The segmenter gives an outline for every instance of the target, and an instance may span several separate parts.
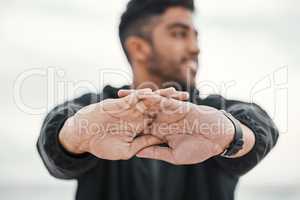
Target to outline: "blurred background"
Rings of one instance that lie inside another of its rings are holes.
[[[120,15],[128,1],[118,0],[107,2],[96,0],[0,0],[0,77],[1,103],[0,134],[1,138],[0,153],[0,199],[9,200],[21,199],[25,200],[46,199],[56,199],[73,200],[77,182],[54,179],[48,174],[36,150],[36,142],[42,122],[47,112],[55,105],[67,99],[71,99],[87,91],[100,91],[106,83],[116,86],[130,83],[130,70],[119,43],[117,28]],[[281,134],[276,148],[254,170],[242,177],[236,193],[237,200],[259,199],[268,200],[281,199],[300,200],[300,129],[297,122],[300,111],[298,104],[299,96],[300,46],[300,1],[294,0],[229,0],[225,1],[211,0],[196,0],[197,7],[196,24],[200,31],[201,65],[197,85],[203,97],[212,93],[219,93],[229,98],[239,99],[247,101],[255,101],[268,111],[280,129]]]

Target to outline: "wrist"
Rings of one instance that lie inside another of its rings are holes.
[[[62,147],[68,152],[72,154],[83,154],[87,152],[86,148],[83,148],[87,145],[82,145],[81,139],[79,136],[79,134],[76,134],[76,132],[74,122],[74,118],[72,117],[70,117],[65,123],[58,136],[58,140]]]
[[[234,131],[229,131],[229,136],[230,136],[234,135],[229,144],[225,149],[223,153],[221,153],[221,156],[229,158],[234,157],[243,149],[244,145],[244,141],[243,130],[239,121],[234,118],[231,114],[223,110],[221,110],[222,114],[229,120],[226,121],[230,121],[229,123],[233,126],[233,130],[232,128],[229,129]],[[227,136],[227,131],[226,134]]]
[[[218,111],[219,113],[219,118],[218,123],[220,127],[220,130],[218,139],[218,143],[222,151],[220,154],[224,152],[228,147],[229,149],[230,144],[234,141],[235,132],[235,128],[233,123],[220,111]]]
[[[224,133],[223,142],[224,140],[223,150],[227,149],[234,140],[235,133],[235,129],[233,123],[229,120],[226,118],[227,124],[228,125],[224,126],[229,128],[225,128]]]

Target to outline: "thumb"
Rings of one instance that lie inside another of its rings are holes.
[[[131,144],[131,149],[130,149],[132,153],[133,154],[135,155],[136,154],[143,149],[151,146],[156,145],[163,144],[164,142],[158,138],[152,135],[142,135],[136,138],[135,138]]]
[[[173,155],[172,149],[168,147],[152,146],[150,146],[140,151],[136,156],[142,158],[146,158],[160,160],[168,162],[174,164],[176,164],[176,161]]]

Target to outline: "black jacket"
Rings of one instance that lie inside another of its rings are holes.
[[[107,98],[117,98],[117,93],[118,89],[106,86],[102,94],[90,93],[57,106],[47,115],[42,126],[39,138],[37,144],[38,151],[44,163],[51,175],[61,179],[78,179],[78,186],[76,196],[76,200],[140,200],[144,199],[155,200],[159,199],[164,200],[230,200],[234,199],[234,191],[240,176],[246,173],[258,164],[270,151],[276,143],[279,135],[276,127],[271,119],[264,110],[257,105],[238,101],[228,100],[218,95],[211,95],[204,99],[199,98],[198,92],[191,94],[191,101],[199,105],[206,105],[219,109],[223,109],[229,112],[237,119],[251,129],[255,133],[256,141],[254,148],[248,154],[241,158],[233,159],[214,157],[202,163],[192,165],[180,166],[175,166],[162,161],[143,159],[135,157],[127,161],[112,161],[99,159],[89,154],[78,156],[72,155],[65,151],[58,141],[58,135],[66,119],[75,114],[79,109],[90,104],[95,103]]]

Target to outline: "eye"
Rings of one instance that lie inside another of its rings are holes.
[[[179,39],[182,39],[187,37],[187,32],[184,30],[175,30],[171,32],[172,37]]]

